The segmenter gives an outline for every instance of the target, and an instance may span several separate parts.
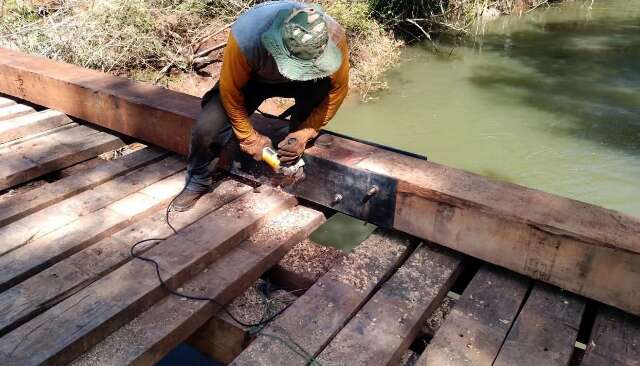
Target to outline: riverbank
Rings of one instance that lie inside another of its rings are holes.
[[[0,46],[23,51],[141,81],[152,83],[198,96],[204,93],[218,76],[229,24],[256,1],[250,0],[226,1],[210,0],[0,0]],[[540,5],[532,0],[503,0],[487,5],[476,0],[458,0],[445,7],[440,0],[410,1],[414,5],[399,10],[395,7],[407,5],[398,0],[374,1],[322,0],[322,5],[348,30],[350,42],[352,67],[351,87],[366,100],[373,92],[387,88],[384,73],[397,64],[403,44],[434,35],[442,31],[468,32],[470,22],[478,18],[517,11]],[[420,13],[430,9],[431,14],[427,19]]]

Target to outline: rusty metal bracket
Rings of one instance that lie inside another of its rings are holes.
[[[397,180],[365,170],[347,166],[325,159],[318,158],[310,155],[305,155],[304,179],[299,180],[291,185],[283,187],[284,190],[299,197],[336,210],[343,213],[385,228],[393,228],[396,204]],[[336,196],[341,198],[336,200]]]
[[[310,155],[304,155],[305,164],[303,177],[293,178],[274,173],[264,164],[257,163],[244,155],[239,155],[230,170],[232,174],[258,183],[279,186],[285,191],[298,197],[324,206],[373,224],[386,228],[392,228],[394,222],[396,202],[397,181],[392,178]]]

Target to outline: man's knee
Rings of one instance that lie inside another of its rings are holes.
[[[220,101],[219,97],[214,97],[205,104],[196,121],[196,123],[192,131],[192,139],[206,145],[217,144],[215,143],[221,144],[220,138],[221,133],[224,133],[224,130],[230,127],[229,121],[225,111]]]

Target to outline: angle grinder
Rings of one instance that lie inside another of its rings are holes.
[[[262,152],[262,160],[274,170],[274,172],[287,176],[293,176],[299,174],[302,170],[305,164],[304,160],[300,157],[295,163],[287,165],[282,165],[275,150],[269,147],[265,147]]]

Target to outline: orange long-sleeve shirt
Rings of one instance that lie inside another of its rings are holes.
[[[222,104],[231,122],[233,131],[240,142],[254,134],[254,130],[246,110],[244,96],[241,90],[254,75],[259,74],[261,70],[256,70],[250,64],[231,31],[224,55],[219,87]],[[331,85],[329,93],[323,102],[313,110],[310,116],[304,121],[300,127],[302,129],[310,128],[317,132],[333,118],[348,93],[349,72],[350,68],[348,47],[346,37],[342,36],[342,38],[337,44],[343,55],[341,67],[330,77]]]

